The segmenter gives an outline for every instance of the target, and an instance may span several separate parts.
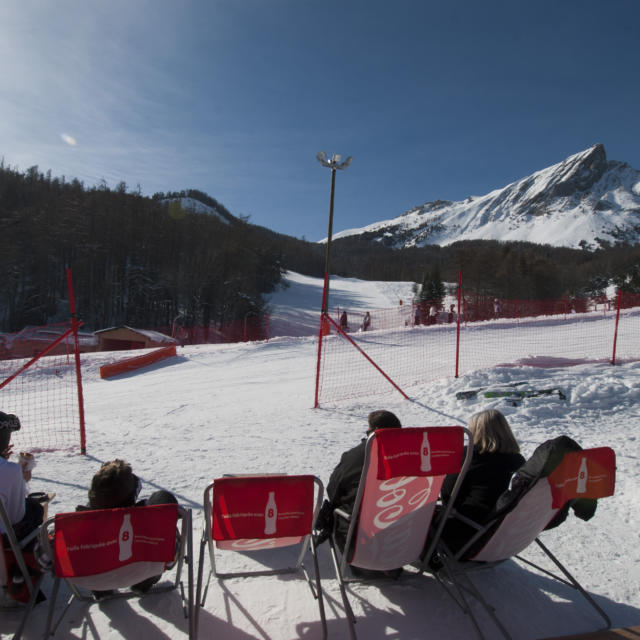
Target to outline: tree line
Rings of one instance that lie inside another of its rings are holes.
[[[373,246],[366,236],[336,240],[332,252],[334,256],[332,273],[372,280],[401,280],[419,283],[418,295],[429,299],[428,289],[438,288],[438,282],[457,283],[461,271],[464,290],[486,296],[526,300],[539,300],[566,297],[601,296],[610,284],[626,292],[640,293],[640,246],[625,244],[605,246],[595,251],[555,247],[524,242],[505,242],[493,240],[460,241],[444,247],[434,246],[396,250],[388,247]]]
[[[65,270],[72,269],[78,314],[88,330],[126,324],[140,328],[169,327],[177,317],[183,325],[219,326],[268,313],[268,295],[279,286],[285,269],[321,278],[324,272],[325,246],[269,230],[232,215],[224,206],[203,192],[191,190],[145,196],[121,183],[112,189],[103,184],[88,188],[76,179],[68,180],[41,173],[36,166],[22,172],[0,164],[0,331],[16,331],[27,325],[39,325],[69,318]],[[521,242],[463,241],[445,247],[431,246],[398,250],[380,245],[364,235],[333,241],[331,274],[374,280],[414,281],[423,298],[429,288],[439,287],[442,280],[456,283],[461,269],[465,290],[502,298],[539,299],[601,294],[611,281],[627,291],[640,291],[640,248],[632,245],[606,246],[596,251],[558,248]],[[211,206],[217,216],[185,210],[180,200],[189,196]]]
[[[78,180],[69,181],[41,174],[35,166],[22,173],[1,165],[0,173],[0,328],[6,331],[16,331],[27,325],[39,325],[69,317],[66,269],[72,269],[78,314],[88,330],[126,324],[141,328],[167,327],[178,317],[183,324],[223,326],[236,320],[265,313],[265,295],[274,290],[281,278],[282,266],[276,247],[271,243],[264,243],[258,229],[228,214],[221,217],[184,211],[178,202],[158,193],[152,198],[129,192],[123,182],[113,190],[104,185],[88,189]]]

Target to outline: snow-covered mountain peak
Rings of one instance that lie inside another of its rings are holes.
[[[563,161],[483,196],[469,197],[463,201],[454,202],[442,200],[428,202],[393,219],[375,223],[361,229],[352,229],[335,234],[335,238],[366,234],[371,240],[398,248],[432,244],[447,245],[460,240],[490,239],[508,241],[527,241],[558,246],[596,248],[606,242],[612,243],[640,241],[640,172],[623,162],[608,161],[603,144],[596,144],[590,148],[569,157]]]

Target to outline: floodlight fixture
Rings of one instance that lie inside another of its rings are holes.
[[[319,162],[324,166],[333,170],[341,170],[347,168],[350,164],[352,160],[352,156],[348,156],[343,162],[341,154],[333,154],[329,160],[327,154],[323,151],[317,153],[316,157]]]

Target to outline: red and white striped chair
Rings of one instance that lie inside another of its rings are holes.
[[[316,552],[312,536],[312,528],[323,497],[323,485],[317,477],[310,475],[255,475],[223,477],[215,480],[204,490],[204,508],[205,526],[201,542],[197,585],[196,634],[198,626],[199,610],[206,598],[206,591],[212,574],[219,580],[235,577],[247,577],[302,572],[307,580],[313,596],[318,602],[324,638],[327,633],[325,612]],[[295,565],[272,569],[248,571],[219,572],[216,563],[216,548],[223,552],[241,552],[270,550],[294,546],[298,546],[300,550]],[[310,550],[314,567],[315,585],[311,580],[303,564],[306,551]],[[211,569],[205,585],[203,577],[205,548],[208,548]]]
[[[399,568],[409,564],[423,567],[429,560],[448,514],[443,512],[425,550],[441,488],[446,474],[460,474],[452,492],[454,499],[472,458],[471,433],[462,426],[435,426],[429,427],[380,429],[372,433],[367,440],[364,465],[352,514],[340,509],[334,509],[334,528],[330,543],[342,597],[351,627],[351,636],[355,637],[354,625],[356,620],[347,598],[344,582],[349,580],[347,566],[382,572]],[[336,527],[339,517],[350,523],[343,551],[340,558],[336,543]]]

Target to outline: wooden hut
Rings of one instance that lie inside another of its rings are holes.
[[[96,331],[95,334],[98,339],[98,350],[103,351],[127,350],[136,349],[154,348],[176,344],[176,339],[156,331],[136,329],[126,326],[119,326]]]

